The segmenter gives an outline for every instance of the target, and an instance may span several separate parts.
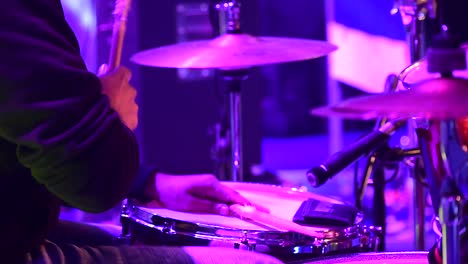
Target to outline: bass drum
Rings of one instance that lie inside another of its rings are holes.
[[[127,223],[122,230],[127,232],[126,236],[136,243],[149,245],[203,246],[229,247],[254,251],[271,255],[285,261],[290,261],[337,254],[365,252],[375,252],[380,240],[380,231],[372,227],[361,226],[362,215],[357,216],[353,225],[344,227],[320,226],[314,227],[303,227],[314,231],[315,237],[277,229],[269,226],[237,218],[217,215],[185,213],[173,211],[161,208],[149,208],[129,205],[122,213],[123,223]],[[268,185],[252,183],[223,182],[228,186],[250,200],[269,209],[272,215],[292,222],[293,217],[303,201],[311,198],[332,203],[343,204],[341,201],[300,190]]]
[[[403,263],[408,264],[429,264],[428,256],[428,252],[388,252],[384,253],[368,253],[356,254],[344,255],[336,257],[319,258],[319,259],[294,262],[290,264],[338,264],[336,263],[343,264],[401,264]]]

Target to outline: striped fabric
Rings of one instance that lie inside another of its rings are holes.
[[[333,17],[327,24],[327,35],[329,41],[339,47],[338,51],[330,55],[329,59],[331,76],[338,81],[342,82],[369,93],[377,93],[383,91],[383,87],[386,77],[392,73],[398,73],[410,64],[409,48],[407,43],[405,31],[399,14],[392,16],[390,12],[394,4],[394,0],[361,0],[357,1],[341,0],[334,0],[334,5],[331,13]]]

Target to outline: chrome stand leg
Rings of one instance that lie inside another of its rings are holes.
[[[461,198],[458,196],[452,196],[448,197],[443,197],[441,201],[441,206],[439,212],[440,221],[442,226],[442,250],[443,264],[460,264],[461,262],[460,240],[459,233],[460,205]]]
[[[395,6],[391,13],[400,12],[407,34],[407,39],[410,52],[410,59],[412,64],[420,60],[425,56],[428,46],[427,40],[430,34],[427,25],[430,20],[436,16],[433,6],[433,3],[425,1],[407,1],[395,0]],[[413,211],[415,224],[414,222],[415,242],[416,250],[425,250],[425,208],[426,204],[425,199],[425,191],[423,187],[418,181],[418,175],[414,175],[414,172],[410,171],[409,174],[414,178],[414,207]],[[409,121],[409,131],[412,146],[417,143],[417,139],[413,136],[415,127],[414,129]]]
[[[241,106],[241,96],[240,91],[230,90],[230,107],[231,141],[231,164],[232,162],[231,171],[231,177],[232,181],[237,182],[243,182],[243,171],[242,148],[242,130],[241,113],[242,115]]]
[[[416,250],[424,250],[425,248],[425,220],[425,210],[426,206],[425,197],[426,192],[424,188],[423,184],[418,181],[417,175],[415,175],[414,180],[414,222],[415,242],[415,246]],[[414,174],[419,173],[415,171]]]
[[[243,175],[243,166],[242,143],[243,143],[242,136],[242,118],[241,95],[241,83],[248,78],[247,70],[239,70],[237,71],[223,71],[221,72],[226,88],[226,90],[229,94],[230,137],[231,151],[231,170],[230,180],[236,182],[241,182],[244,180]]]

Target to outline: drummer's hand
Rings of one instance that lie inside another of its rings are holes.
[[[213,175],[186,175],[182,176],[170,175],[162,173],[157,173],[151,183],[147,186],[146,195],[160,203],[164,207],[172,210],[199,213],[203,213],[227,215],[231,214],[229,206],[233,204],[249,205],[253,205],[251,202],[234,190],[224,185]],[[268,209],[254,205],[260,211],[268,212]]]
[[[113,71],[107,73],[107,68],[101,66],[100,73],[100,79],[102,86],[102,93],[108,97],[112,109],[117,112],[122,122],[131,130],[135,130],[138,124],[138,106],[136,102],[137,90],[129,83],[132,75],[129,69],[124,67],[119,67]]]

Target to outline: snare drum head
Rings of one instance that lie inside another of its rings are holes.
[[[367,252],[375,250],[379,242],[379,229],[357,225],[362,218],[359,214],[355,225],[347,227],[316,227],[302,226],[308,235],[282,230],[259,223],[232,217],[228,217],[217,215],[187,213],[158,208],[149,208],[132,206],[126,217],[134,224],[131,232],[134,239],[141,240],[145,243],[173,243],[169,245],[189,245],[245,248],[277,256],[285,260],[298,260],[298,256],[317,257],[333,252]],[[304,200],[313,199],[329,203],[344,204],[339,200],[300,190],[262,184],[252,183],[222,182],[227,186],[237,191],[251,201],[269,209],[272,215],[292,222],[295,214]],[[156,230],[154,239],[149,238],[152,230]]]
[[[344,204],[341,201],[331,198],[296,189],[261,184],[251,183],[224,182],[222,183],[237,191],[249,200],[253,202],[269,209],[272,215],[291,221],[302,202],[310,198],[322,201],[339,204]],[[159,216],[198,224],[209,225],[220,227],[236,229],[262,231],[286,231],[284,230],[278,230],[264,225],[243,220],[233,217],[229,217],[217,215],[205,214],[197,214],[180,212],[159,208],[140,208],[140,210],[144,210],[152,214]],[[320,227],[303,227],[312,229],[313,231],[324,232],[330,228]]]

